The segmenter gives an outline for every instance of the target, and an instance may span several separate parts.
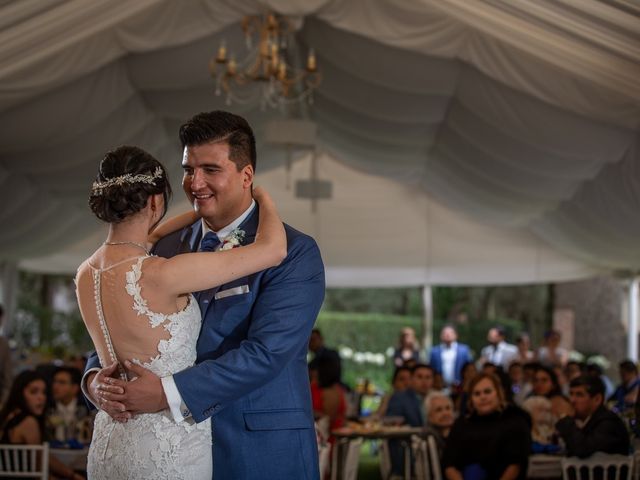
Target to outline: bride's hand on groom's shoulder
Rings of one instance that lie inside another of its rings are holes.
[[[258,186],[257,186],[253,188],[252,193],[253,198],[259,203],[263,203],[265,201],[272,201],[271,197],[267,191],[262,187]]]

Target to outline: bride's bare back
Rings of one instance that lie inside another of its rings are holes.
[[[153,264],[162,260],[154,257],[140,256],[130,257],[135,248],[103,247],[80,266],[76,278],[78,303],[83,318],[103,366],[118,361],[121,366],[126,359],[137,361],[143,364],[148,364],[160,354],[159,345],[170,340],[171,336],[170,330],[171,322],[178,314],[184,312],[193,300],[189,295],[178,296],[167,292],[158,286],[153,274],[156,270]],[[124,369],[120,366],[120,371],[124,378]],[[190,307],[197,309],[197,304]]]

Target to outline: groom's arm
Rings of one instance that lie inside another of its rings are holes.
[[[267,383],[279,374],[285,367],[302,349],[306,349],[310,333],[323,300],[325,288],[324,269],[318,247],[311,237],[301,236],[292,240],[288,258],[278,267],[266,271],[263,277],[260,291],[253,307],[252,318],[247,337],[237,349],[231,350],[214,360],[208,360],[172,376],[184,402],[195,420],[199,422],[217,413],[228,404]]]

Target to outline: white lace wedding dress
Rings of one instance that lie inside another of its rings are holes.
[[[161,377],[178,372],[194,364],[196,357],[196,343],[201,324],[201,317],[197,301],[190,295],[185,307],[175,313],[164,314],[151,311],[142,295],[140,283],[143,262],[150,257],[145,256],[134,259],[126,259],[106,268],[96,268],[86,262],[79,268],[77,280],[78,297],[83,317],[95,344],[102,365],[110,364],[116,359],[133,358],[134,362],[146,367]],[[212,479],[211,429],[209,420],[196,424],[176,423],[168,410],[158,413],[137,415],[126,423],[118,423],[101,410],[96,416],[93,437],[89,452],[87,473],[90,479]],[[136,350],[145,353],[147,361],[127,355]],[[92,302],[87,301],[87,288],[93,283]],[[105,302],[109,303],[110,315],[105,316]],[[156,356],[148,353],[154,343]],[[121,369],[121,377],[126,379],[126,373]],[[89,309],[89,303],[94,303],[93,310]]]

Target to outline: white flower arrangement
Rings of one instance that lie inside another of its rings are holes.
[[[245,236],[245,231],[238,228],[236,228],[225,238],[219,250],[229,250],[241,246]]]

